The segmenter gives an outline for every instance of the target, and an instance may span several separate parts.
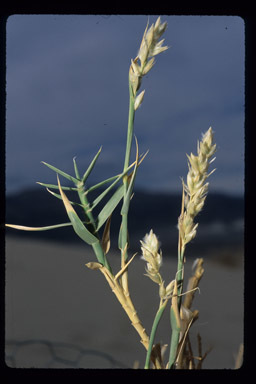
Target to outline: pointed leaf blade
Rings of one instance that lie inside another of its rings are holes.
[[[122,184],[115,192],[103,208],[100,212],[97,219],[98,219],[97,226],[97,231],[99,230],[113,212],[123,197],[124,191],[124,187]]]
[[[129,169],[133,167],[135,163],[133,163],[128,167],[126,171],[125,171],[117,177],[115,181],[98,196],[93,202],[91,206],[91,209],[94,209],[107,194],[107,193],[111,191],[112,189],[122,178],[129,170]]]
[[[134,166],[135,162],[128,167],[126,171],[125,171],[121,174],[116,175],[105,180],[90,187],[86,190],[86,194],[87,194],[92,191],[103,186],[104,185],[111,182],[112,181],[118,179],[118,181]],[[140,164],[143,159],[142,159],[139,164]],[[113,187],[112,185],[111,189]]]
[[[77,179],[66,173],[51,165],[47,163],[42,161],[43,165],[44,164],[51,169],[57,173],[61,175],[67,179],[71,181],[75,184],[79,183],[81,181]]]
[[[61,195],[54,192],[47,188],[47,191],[54,196],[59,199],[62,200],[62,196]],[[75,202],[70,201],[69,200],[70,204],[75,205],[79,205],[77,206],[83,207],[83,205]]]
[[[118,178],[119,176],[120,175],[116,175],[96,184],[90,187],[86,190],[86,194],[87,194],[96,189],[101,187],[106,184],[109,183],[114,180]]]
[[[31,227],[19,225],[7,224],[4,225],[7,227],[8,227],[19,230],[30,231],[43,231],[60,228],[63,227],[70,226],[73,224],[69,222],[70,223],[66,223],[49,226],[41,227]]]
[[[58,189],[59,191],[59,189],[58,185],[52,184],[48,184],[40,182],[38,182],[36,183],[47,188],[56,189]],[[62,189],[65,190],[73,191],[77,191],[78,189],[74,187],[68,187],[62,186]]]
[[[58,177],[58,182],[59,188],[63,202],[67,212],[69,218],[72,224],[74,230],[79,237],[84,241],[90,245],[91,245],[98,242],[99,241],[97,237],[96,237],[90,232],[87,229],[76,213],[65,194],[62,189]]]
[[[75,160],[75,156],[73,159],[73,161],[75,174],[77,179],[80,180],[80,178],[78,168]]]
[[[101,146],[99,150],[97,153],[90,164],[88,168],[84,174],[82,178],[82,183],[84,184],[87,179],[92,171],[92,169],[93,169],[96,162],[101,152],[102,148]]]

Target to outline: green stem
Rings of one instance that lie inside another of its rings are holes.
[[[171,320],[172,326],[172,335],[171,339],[170,352],[168,366],[169,369],[173,369],[174,368],[174,364],[176,360],[177,350],[179,341],[180,329],[175,327],[174,323]],[[173,316],[172,313],[172,308],[171,311],[171,317]]]
[[[127,135],[126,150],[124,163],[124,167],[123,171],[126,172],[129,165],[132,141],[134,128],[134,122],[135,112],[134,105],[135,97],[133,94],[132,87],[129,81],[129,96],[130,94],[129,103],[129,107],[128,126]],[[122,213],[122,218],[120,238],[120,247],[123,251],[128,241],[128,217],[127,213],[123,214]],[[128,189],[128,177],[126,174],[123,178],[124,190],[124,199]],[[125,262],[127,259],[127,251],[123,256]]]
[[[167,299],[159,308],[156,314],[153,324],[150,336],[149,346],[147,352],[146,358],[145,365],[144,369],[149,369],[151,353],[152,352],[153,344],[155,337],[156,332],[161,318],[163,314],[165,308],[168,301]]]
[[[112,270],[104,253],[101,245],[100,241],[96,242],[97,243],[92,244],[92,247],[97,258],[112,274]]]
[[[172,308],[171,308],[170,312],[170,316],[172,331],[170,346],[170,350],[168,366],[169,370],[174,368],[174,364],[176,360],[177,353],[179,341],[180,332],[180,328],[177,323],[175,315]],[[184,253],[185,249],[183,247],[181,250],[179,245],[178,252],[178,260],[176,278],[178,285],[178,310],[180,314],[181,300],[181,296],[183,287],[183,283],[184,261]]]
[[[96,225],[92,212],[88,209],[89,207],[89,203],[86,195],[85,195],[83,187],[79,187],[78,190],[78,194],[81,202],[84,208],[85,214],[87,219],[88,217],[89,221],[89,226],[91,226],[91,232],[98,238],[100,238],[96,229]],[[112,274],[112,271],[101,245],[100,240],[99,241],[91,245],[97,258],[100,263],[102,263]]]
[[[129,81],[129,108],[128,123],[127,138],[126,149],[124,165],[124,171],[126,171],[129,165],[131,148],[133,134],[134,126],[134,122],[135,112],[134,105],[136,94],[134,97],[131,85]]]

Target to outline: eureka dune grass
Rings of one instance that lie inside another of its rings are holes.
[[[152,228],[141,241],[142,258],[146,263],[146,275],[158,286],[159,298],[159,305],[149,334],[145,329],[134,306],[129,289],[129,265],[138,254],[129,255],[129,209],[134,191],[134,185],[138,170],[147,153],[139,154],[138,140],[134,136],[134,129],[135,113],[142,104],[145,97],[145,90],[139,92],[144,76],[150,72],[156,62],[155,57],[168,49],[161,38],[167,27],[167,22],[162,23],[160,17],[150,27],[147,25],[136,57],[131,60],[128,77],[129,81],[129,109],[127,137],[123,168],[120,173],[87,188],[87,181],[101,153],[101,147],[92,160],[85,172],[80,174],[75,158],[73,159],[74,169],[74,177],[45,162],[42,162],[57,174],[57,184],[38,183],[43,186],[55,197],[62,200],[67,213],[68,222],[51,226],[37,228],[25,227],[21,225],[6,224],[7,227],[21,230],[36,231],[49,230],[66,226],[72,226],[77,235],[87,244],[92,247],[96,260],[88,262],[86,266],[92,270],[101,272],[113,293],[121,305],[139,336],[141,342],[145,349],[145,369],[153,368],[160,369],[200,369],[206,354],[202,355],[201,339],[199,334],[197,361],[193,352],[189,337],[190,328],[199,315],[199,311],[191,309],[192,302],[203,274],[203,259],[197,259],[194,264],[193,274],[185,291],[183,287],[185,260],[185,250],[188,244],[196,235],[198,228],[195,218],[203,208],[208,191],[208,169],[213,160],[213,156],[216,150],[212,128],[208,129],[198,144],[197,155],[188,155],[188,165],[187,184],[182,180],[181,213],[178,219],[178,262],[176,271],[170,271],[170,280],[166,283],[161,276],[163,256],[158,239]],[[121,219],[118,243],[120,251],[120,269],[114,272],[108,258],[111,247],[110,238],[111,216],[118,206],[121,202]],[[157,332],[163,313],[168,308],[170,318],[170,334],[166,336],[167,345],[161,345],[156,342]],[[90,192],[101,187],[107,187],[92,202]],[[131,162],[130,158],[133,138],[136,146],[136,158]],[[59,177],[63,177],[72,183],[72,187],[62,187]],[[67,196],[69,191],[77,192],[78,201],[71,201]],[[95,214],[95,209],[108,195],[108,200],[103,206],[99,213]],[[163,356],[168,348],[169,352],[167,359]]]

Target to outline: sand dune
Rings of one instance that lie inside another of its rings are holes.
[[[61,246],[54,243],[24,240],[7,236],[6,243],[6,362],[8,366],[24,367],[41,367],[118,368],[133,367],[135,361],[139,361],[139,367],[142,368],[145,360],[145,352],[137,334],[99,271],[91,271],[85,267],[85,263],[96,260],[88,246]],[[200,284],[200,291],[194,301],[194,309],[199,309],[201,315],[191,330],[191,338],[196,355],[196,334],[200,332],[204,351],[213,346],[203,365],[203,369],[213,369],[234,368],[236,354],[243,339],[243,255],[240,249],[234,256],[226,249],[205,258],[205,273]],[[158,287],[144,275],[144,262],[137,256],[129,268],[131,294],[140,318],[149,334],[154,315],[158,305]],[[167,310],[157,333],[157,341],[169,345],[170,331],[169,318]],[[166,282],[174,278],[176,267],[176,259],[169,257],[164,263],[162,269],[164,278]],[[109,259],[115,271],[119,269],[119,256],[110,254]],[[192,262],[188,254],[184,278],[189,278]],[[237,263],[221,262],[234,259]]]

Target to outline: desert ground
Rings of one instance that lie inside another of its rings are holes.
[[[38,368],[143,368],[146,354],[138,336],[126,315],[99,271],[90,270],[84,265],[90,261],[95,261],[95,257],[87,245],[65,246],[52,242],[22,239],[7,235],[5,248],[6,262],[6,311],[5,315],[6,355],[6,363],[9,367]],[[192,326],[190,334],[194,355],[197,356],[197,333],[201,334],[203,351],[211,349],[203,364],[203,369],[234,369],[236,356],[240,345],[243,341],[244,323],[243,301],[244,283],[243,249],[221,249],[210,250],[208,255],[199,254],[198,257],[204,257],[204,275],[200,283],[200,292],[196,292],[193,309],[199,309],[199,318]],[[145,263],[138,254],[129,267],[129,283],[131,295],[141,321],[149,334],[159,302],[158,295],[158,286],[145,276]],[[176,266],[175,255],[163,255],[162,274],[166,283],[175,278]],[[157,331],[156,341],[166,345],[170,343],[170,324],[167,309]],[[118,253],[110,253],[108,257],[114,271],[118,272],[120,260]],[[185,270],[185,281],[190,275],[194,258],[190,258],[188,249]]]

